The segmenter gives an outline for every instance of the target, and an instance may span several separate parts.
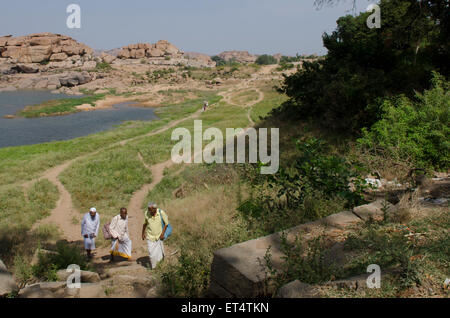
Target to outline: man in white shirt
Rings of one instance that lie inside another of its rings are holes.
[[[131,261],[132,242],[129,236],[128,224],[127,209],[122,207],[120,210],[120,214],[113,218],[110,224],[110,232],[112,237],[111,254],[111,261],[113,261],[115,256],[119,256]]]
[[[100,217],[95,208],[93,206],[89,212],[85,214],[81,223],[81,233],[84,239],[84,244],[88,259],[92,257],[91,253],[95,248],[95,238],[97,237],[100,225]]]

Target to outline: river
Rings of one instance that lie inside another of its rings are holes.
[[[75,96],[60,94],[53,94],[49,91],[24,91],[0,92],[0,148],[4,147],[35,144],[54,141],[67,140],[107,130],[126,121],[135,120],[150,120],[157,119],[153,108],[129,106],[135,102],[120,103],[109,109],[104,109],[93,111],[85,111],[67,115],[60,116],[33,118],[21,118],[7,119],[2,117],[6,115],[13,115],[28,105],[38,104],[48,100],[67,98],[79,98],[79,96]]]

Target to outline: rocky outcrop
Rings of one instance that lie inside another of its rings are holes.
[[[216,66],[216,62],[213,61],[210,56],[205,54],[194,52],[186,52],[183,57],[189,60],[189,64],[190,66],[199,67],[207,66],[208,67],[212,67]]]
[[[258,56],[250,54],[248,51],[227,51],[220,53],[218,56],[222,59],[226,61],[234,60],[235,61],[241,63],[253,63],[256,61],[257,57]]]
[[[284,254],[282,250],[282,231],[263,237],[233,245],[216,251],[211,266],[211,275],[210,294],[221,297],[252,297],[265,296],[273,292],[273,286],[267,283],[271,278],[264,266],[264,258],[270,246],[271,260],[273,268],[278,270],[282,268]],[[351,211],[345,211],[331,215],[322,219],[297,226],[286,231],[288,241],[293,242],[296,236],[301,234],[303,240],[307,241],[313,239],[319,235],[325,235],[331,237],[338,237],[344,235],[355,226],[370,218],[383,218],[383,205],[380,200],[375,202],[355,208]],[[310,287],[295,283],[284,290],[285,297],[307,297],[312,296]],[[347,261],[346,257],[341,257],[343,247],[336,243],[326,258],[343,263]],[[395,206],[388,205],[386,213],[393,213]]]
[[[98,273],[87,271],[81,270],[80,273],[80,278],[82,283],[96,283],[100,282],[100,277]],[[60,281],[66,281],[68,278],[72,273],[65,270],[60,270],[57,272],[57,276]]]
[[[0,297],[4,297],[13,292],[17,291],[18,289],[16,284],[11,273],[7,270],[7,268],[4,263],[0,260]]]
[[[93,50],[89,47],[76,41],[70,37],[58,34],[48,33],[38,33],[25,36],[13,37],[11,35],[0,37],[0,49],[1,57],[10,59],[12,63],[36,63],[72,61],[74,56],[76,60],[82,60],[84,61],[92,59]]]
[[[26,78],[20,81],[16,86],[20,89],[29,89],[33,88],[38,89],[49,89],[53,90],[58,89],[62,87],[73,87],[85,84],[93,80],[95,78],[87,72],[66,72],[64,73],[46,76],[38,76]]]
[[[123,59],[131,59],[154,58],[161,58],[172,57],[177,58],[182,56],[183,52],[169,42],[165,40],[161,40],[154,44],[146,43],[133,44],[123,47],[121,51],[119,52],[117,57]]]

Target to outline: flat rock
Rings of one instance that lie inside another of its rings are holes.
[[[54,298],[54,296],[51,290],[41,288],[40,284],[37,284],[30,286],[20,290],[19,295],[20,298]]]
[[[384,214],[383,211],[383,205],[385,201],[380,199],[373,202],[369,204],[363,205],[356,207],[353,209],[353,213],[357,215],[357,216],[365,221],[369,220],[370,218],[375,219],[383,219]],[[388,202],[386,202],[386,212],[388,213],[392,213],[395,209],[393,205]]]
[[[100,282],[100,277],[98,273],[87,271],[81,270],[80,273],[81,283],[93,283]],[[62,281],[66,282],[69,276],[73,274],[73,272],[68,272],[65,270],[60,270],[57,272],[57,276],[60,281]]]
[[[350,211],[342,211],[344,212],[336,213],[322,219],[321,220],[321,221],[325,226],[338,228],[339,229],[345,229],[351,226],[361,222],[361,219],[359,218],[354,214]]]

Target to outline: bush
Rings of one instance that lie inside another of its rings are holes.
[[[178,264],[174,265],[170,265],[162,275],[162,281],[166,290],[167,295],[170,297],[201,297],[206,291],[209,285],[210,263],[211,263],[209,253],[202,253],[198,251],[194,253],[190,253],[183,249],[178,260]]]
[[[244,179],[250,180],[252,189],[255,193],[238,208],[245,220],[246,219],[253,230],[263,232],[259,234],[266,234],[281,230],[296,224],[321,218],[340,210],[345,207],[350,208],[364,202],[362,194],[367,185],[360,175],[363,170],[356,165],[353,166],[343,158],[333,155],[327,155],[327,146],[323,141],[315,138],[311,138],[303,142],[297,142],[297,146],[301,154],[289,167],[280,167],[278,174],[264,176],[260,175],[259,168],[249,165],[250,169],[244,172]],[[355,190],[350,189],[350,181],[354,184]]]
[[[98,71],[106,71],[112,69],[112,67],[109,63],[105,62],[100,62],[102,63],[97,63],[96,68],[94,68]]]
[[[38,263],[32,267],[33,275],[38,278],[43,278],[49,281],[56,281],[57,277],[56,272],[61,269],[66,269],[69,265],[74,264],[78,265],[80,269],[85,270],[89,268],[87,261],[80,249],[76,246],[71,245],[63,241],[59,241],[56,245],[56,253],[45,254],[41,252],[38,253]]]
[[[277,64],[277,60],[271,55],[264,54],[259,56],[258,57],[255,62],[256,64],[261,65],[270,65]]]
[[[447,169],[450,164],[450,130],[449,126],[450,118],[450,103],[449,82],[444,80],[442,76],[435,74],[432,81],[433,87],[422,94],[416,93],[416,100],[412,100],[404,96],[400,96],[384,100],[382,108],[383,112],[382,119],[373,125],[370,129],[363,129],[363,137],[358,140],[359,146],[370,150],[375,154],[380,150],[387,151],[395,160],[404,160],[411,159],[418,167],[432,167],[440,169]]]
[[[444,41],[443,36],[447,33],[450,13],[448,5],[442,5],[442,1],[381,0],[380,5],[382,12],[389,12],[383,18],[383,27],[379,29],[368,29],[366,22],[370,13],[365,12],[355,17],[348,15],[338,19],[336,30],[330,34],[323,34],[323,43],[328,51],[326,58],[312,62],[305,62],[298,72],[286,78],[280,90],[291,98],[280,110],[286,118],[299,120],[310,119],[329,129],[351,132],[359,132],[362,127],[369,127],[379,120],[382,113],[379,99],[388,96],[403,94],[409,97],[413,96],[415,90],[422,91],[427,88],[433,70],[440,71],[444,76],[448,76],[448,62],[444,62],[442,54],[447,51],[449,41]]]

